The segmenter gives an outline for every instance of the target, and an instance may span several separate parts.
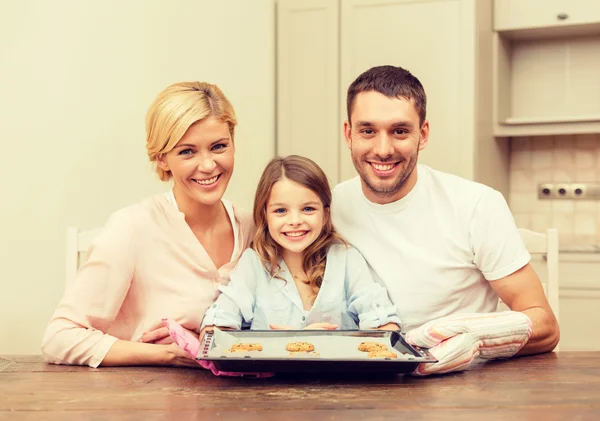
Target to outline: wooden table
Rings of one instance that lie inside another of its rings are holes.
[[[10,356],[0,357],[0,420],[143,420],[170,419],[184,421],[193,419],[278,421],[293,420],[313,421],[328,420],[487,420],[600,420],[600,352],[563,352],[537,356],[490,362],[468,372],[424,378],[393,376],[375,378],[300,376],[282,375],[269,379],[248,379],[215,377],[203,370],[171,368],[92,368],[47,365],[38,357]]]

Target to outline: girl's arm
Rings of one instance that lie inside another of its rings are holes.
[[[346,291],[348,312],[353,316],[359,325],[359,329],[370,329],[399,330],[401,322],[395,306],[391,301],[385,288],[373,280],[371,273],[366,262],[361,254],[355,249],[351,247],[347,250],[346,269]]]
[[[219,287],[221,293],[216,301],[207,310],[203,318],[202,328],[216,326],[224,328],[241,329],[243,323],[251,323],[253,319],[256,300],[256,280],[264,271],[262,264],[253,249],[247,249],[243,254],[235,268],[231,273],[230,280],[228,285]]]

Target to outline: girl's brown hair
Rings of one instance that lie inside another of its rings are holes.
[[[286,157],[277,157],[271,160],[264,170],[257,188],[254,202],[253,217],[257,229],[252,246],[261,259],[266,270],[273,276],[277,276],[280,270],[279,261],[282,256],[281,246],[275,242],[269,234],[266,211],[272,188],[276,182],[285,178],[309,189],[317,195],[323,204],[326,221],[317,239],[304,250],[303,268],[313,292],[318,293],[322,283],[325,269],[327,252],[330,246],[337,242],[345,243],[341,237],[336,233],[331,221],[330,210],[332,196],[330,187],[326,176],[322,169],[310,159],[296,155],[291,155]]]

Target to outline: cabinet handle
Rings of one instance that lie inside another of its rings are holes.
[[[558,19],[561,20],[565,20],[569,18],[568,14],[564,13],[559,13],[557,16]]]

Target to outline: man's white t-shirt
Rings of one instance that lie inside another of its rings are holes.
[[[334,225],[341,236],[362,253],[370,267],[375,279],[386,286],[401,318],[403,332],[417,327],[428,321],[452,314],[463,313],[492,312],[496,310],[498,298],[489,283],[511,274],[526,265],[531,258],[525,247],[506,202],[501,194],[490,187],[435,170],[423,165],[417,165],[418,181],[409,194],[396,202],[380,205],[370,202],[363,194],[359,176],[335,186],[331,211]]]

